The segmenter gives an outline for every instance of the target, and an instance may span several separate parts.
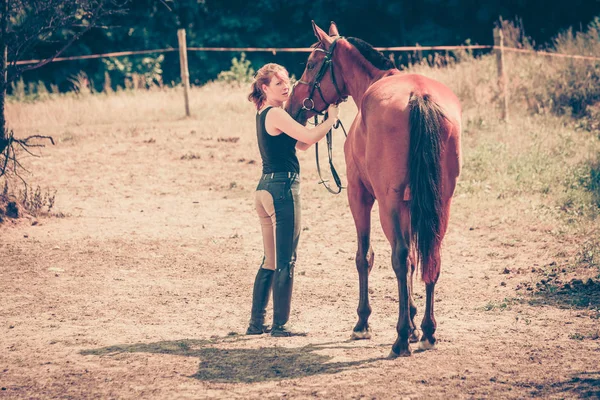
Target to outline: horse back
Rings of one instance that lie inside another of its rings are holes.
[[[375,197],[380,198],[392,192],[406,199],[411,195],[406,192],[408,184],[408,166],[410,142],[409,103],[411,96],[418,95],[423,96],[428,95],[441,109],[445,117],[441,125],[440,138],[442,142],[442,172],[444,176],[444,197],[450,197],[454,191],[456,180],[460,172],[460,148],[461,110],[459,100],[450,89],[441,83],[421,75],[413,74],[403,74],[398,71],[375,82],[365,93],[359,106],[359,111],[345,150],[352,152],[353,161],[363,173],[361,179],[373,189]]]
[[[390,75],[379,80],[369,87],[364,96],[360,108],[361,114],[381,119],[388,120],[383,118],[379,118],[371,112],[374,108],[384,115],[389,118],[395,115],[408,113],[408,104],[412,95],[429,96],[443,111],[450,124],[460,127],[461,121],[461,109],[459,100],[453,92],[445,85],[433,79],[417,74],[403,74],[397,70]],[[453,132],[444,132],[449,135]],[[390,118],[392,125],[394,119]]]

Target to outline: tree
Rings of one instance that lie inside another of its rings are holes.
[[[12,130],[8,129],[5,114],[6,89],[11,82],[17,79],[25,71],[38,68],[50,62],[57,57],[89,30],[100,27],[106,17],[123,12],[128,0],[0,0],[0,177],[10,171],[18,175],[18,169],[22,168],[17,158],[16,150],[20,148],[31,154],[28,148],[44,146],[41,144],[35,144],[34,139],[46,139],[54,143],[50,136],[36,135],[17,140]],[[19,65],[17,61],[34,53],[40,61],[27,65]]]

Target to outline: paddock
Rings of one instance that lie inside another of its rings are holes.
[[[52,134],[58,145],[41,149],[42,158],[23,158],[31,184],[58,191],[51,215],[5,221],[0,227],[0,374],[1,398],[467,398],[592,397],[600,395],[598,308],[572,306],[539,290],[540,279],[551,279],[552,271],[568,280],[582,275],[576,269],[554,271],[575,257],[577,237],[555,234],[556,225],[531,213],[528,197],[499,198],[494,189],[467,190],[459,183],[442,252],[442,270],[436,292],[437,349],[394,360],[386,359],[396,335],[398,295],[389,246],[381,230],[375,204],[372,235],[375,263],[370,279],[372,340],[349,341],[358,302],[355,230],[345,194],[332,196],[318,182],[313,150],[300,154],[302,189],[302,224],[290,325],[309,334],[304,337],[280,338],[244,336],[250,313],[253,278],[263,256],[260,229],[253,207],[253,194],[260,172],[252,106],[244,100],[244,90],[212,85],[191,91],[192,118],[176,118],[168,93],[139,94],[140,109],[130,110],[108,98],[87,101],[97,103],[96,120],[74,107],[65,118],[53,116],[51,106],[34,121],[35,105],[9,105],[9,114],[25,134]],[[475,127],[466,124],[468,132],[463,145],[467,170],[478,166],[469,156],[483,140]],[[344,182],[343,133],[334,134],[334,160]],[[424,304],[424,284],[415,280],[417,320],[421,320]],[[342,104],[341,119],[349,125],[356,110],[350,102]],[[521,120],[515,130],[536,129],[536,121]]]

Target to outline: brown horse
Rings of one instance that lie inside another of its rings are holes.
[[[392,248],[392,266],[398,280],[399,302],[398,336],[392,347],[391,357],[411,355],[409,342],[419,342],[419,334],[414,323],[414,317],[417,311],[412,296],[412,278],[417,265],[421,264],[422,278],[426,285],[426,306],[419,349],[431,349],[435,345],[434,290],[441,268],[440,249],[448,224],[451,201],[461,166],[460,134],[461,130],[461,110],[459,101],[449,88],[434,80],[419,75],[401,73],[390,61],[361,39],[340,37],[336,26],[332,21],[328,35],[313,22],[313,28],[318,41],[308,59],[304,73],[294,89],[285,110],[302,124],[310,117],[322,113],[331,104],[340,102],[351,95],[358,109],[344,146],[347,170],[349,204],[356,226],[358,241],[356,264],[359,276],[358,322],[353,330],[352,339],[370,339],[368,319],[371,313],[368,295],[368,277],[373,265],[374,254],[370,245],[371,212],[374,201],[378,201],[382,228]]]

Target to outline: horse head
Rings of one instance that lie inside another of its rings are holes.
[[[307,60],[305,69],[300,79],[295,85],[285,107],[286,111],[299,123],[304,124],[311,116],[324,114],[330,104],[338,104],[347,98],[346,88],[341,75],[340,64],[336,55],[336,44],[340,37],[335,23],[331,22],[328,35],[312,21],[313,29],[318,42],[313,45],[313,50]]]

